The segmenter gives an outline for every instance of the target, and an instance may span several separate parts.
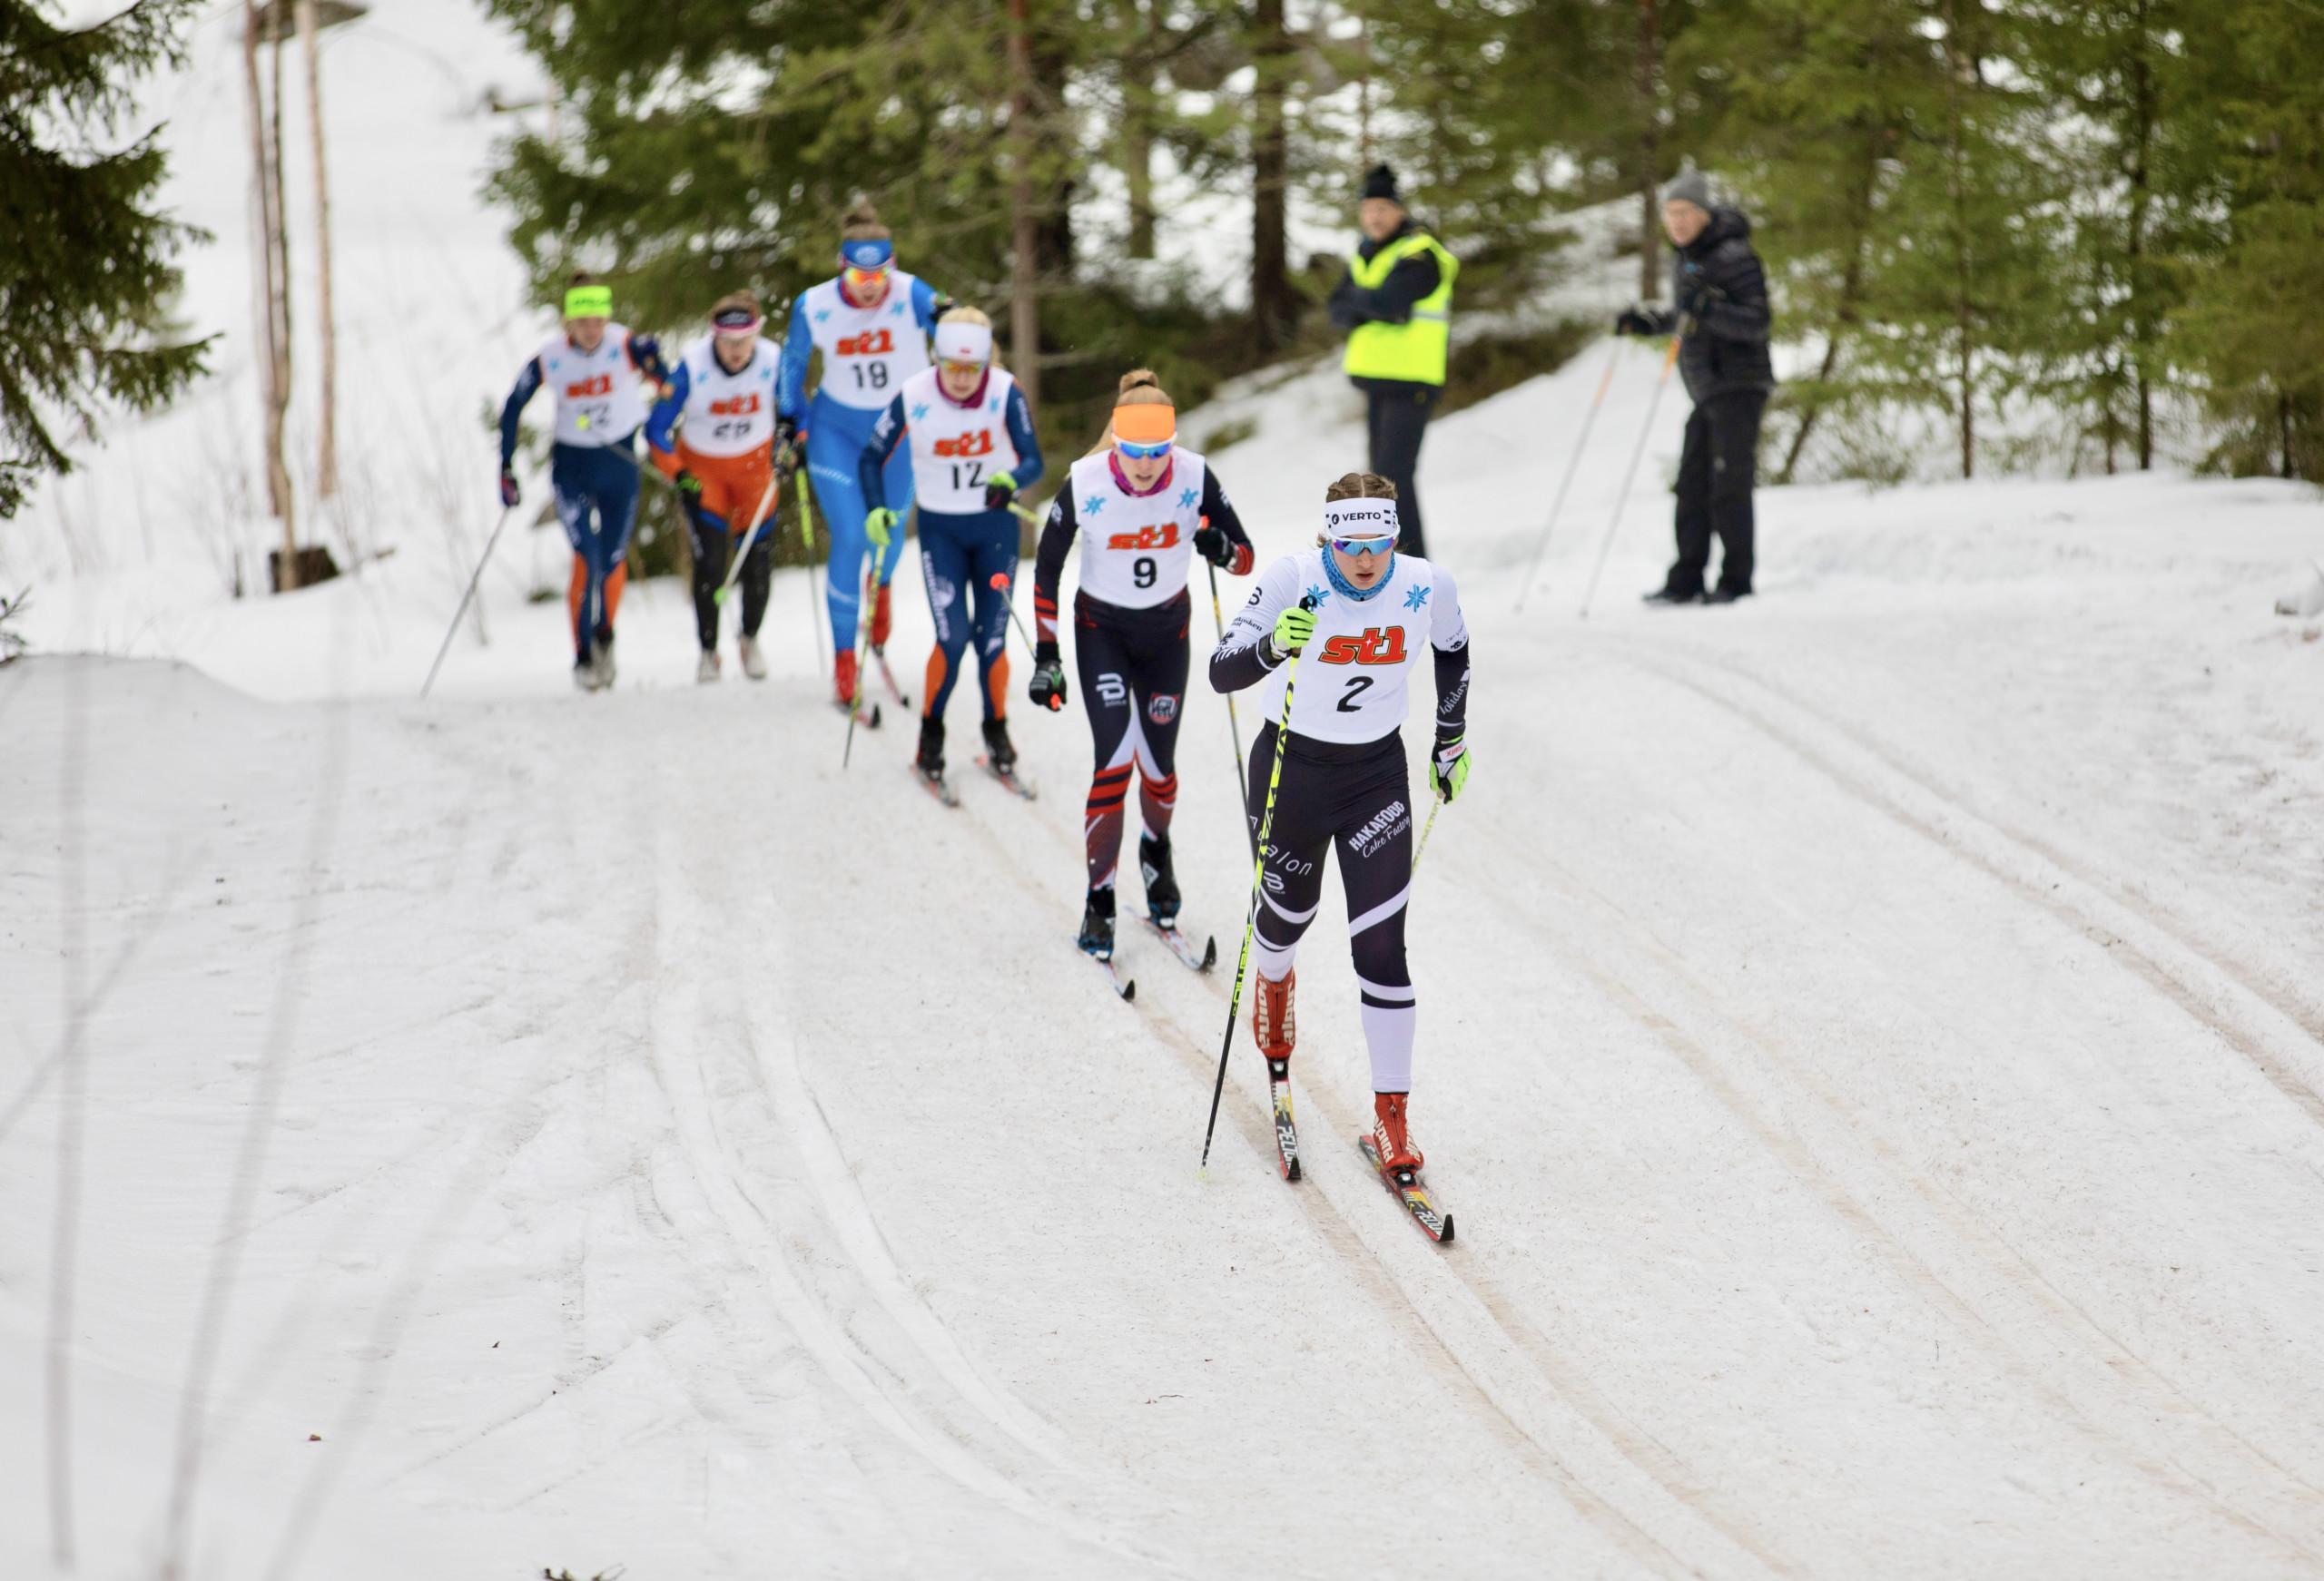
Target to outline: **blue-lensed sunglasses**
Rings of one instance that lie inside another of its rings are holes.
[[[1117,438],[1116,447],[1124,457],[1141,459],[1152,459],[1167,456],[1172,451],[1175,440],[1167,439],[1144,444]]]
[[[1331,545],[1338,552],[1351,555],[1386,553],[1393,550],[1397,541],[1394,535],[1331,538]]]

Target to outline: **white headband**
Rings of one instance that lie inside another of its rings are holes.
[[[1324,506],[1325,532],[1326,537],[1395,536],[1399,531],[1395,501],[1379,498],[1355,498],[1327,502]]]
[[[939,323],[933,337],[937,358],[946,361],[983,363],[991,360],[994,336],[989,327],[970,322]]]

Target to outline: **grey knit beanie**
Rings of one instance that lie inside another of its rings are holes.
[[[1662,198],[1665,202],[1681,201],[1690,203],[1708,213],[1712,210],[1713,204],[1709,179],[1699,168],[1690,166],[1681,171],[1663,190]]]

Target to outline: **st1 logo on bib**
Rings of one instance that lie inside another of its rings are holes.
[[[937,457],[950,458],[966,458],[984,457],[993,454],[996,447],[992,432],[988,428],[981,428],[957,437],[937,439],[933,447]]]
[[[749,416],[762,410],[761,397],[754,391],[746,394],[711,401],[708,409],[710,415],[716,417]]]
[[[842,338],[837,341],[836,351],[840,356],[886,356],[895,352],[895,341],[891,330],[883,326],[857,336]]]
[[[566,384],[564,393],[567,399],[578,399],[613,394],[614,383],[611,374],[600,373],[583,380]]]
[[[1109,537],[1108,545],[1108,549],[1123,551],[1158,550],[1175,547],[1178,541],[1178,527],[1175,522],[1156,525],[1149,525],[1132,532],[1116,533]]]
[[[1405,662],[1404,630],[1400,624],[1385,628],[1371,627],[1357,635],[1345,634],[1332,636],[1323,644],[1318,656],[1321,663],[1330,664],[1390,665]]]

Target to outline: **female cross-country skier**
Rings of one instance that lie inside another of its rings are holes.
[[[696,680],[714,682],[721,674],[717,592],[724,584],[733,552],[762,516],[766,523],[753,540],[740,574],[743,603],[738,653],[743,673],[756,682],[768,673],[756,639],[767,606],[773,560],[773,520],[780,504],[776,473],[796,464],[777,442],[775,380],[781,349],[761,338],[763,319],[757,295],[746,289],[724,298],[712,309],[712,330],[688,347],[671,374],[646,426],[654,464],[674,481],[685,506],[693,549],[693,584],[701,652]]]
[[[895,268],[893,237],[869,203],[861,201],[843,221],[839,249],[842,272],[809,289],[794,300],[778,379],[779,427],[803,438],[808,467],[830,539],[827,600],[835,658],[834,690],[842,705],[854,701],[857,630],[864,585],[866,500],[857,464],[874,426],[908,378],[930,367],[926,335],[953,302],[925,281]],[[891,628],[891,584],[903,545],[893,535],[879,557],[868,646],[882,657]],[[884,473],[885,502],[901,516],[913,503],[913,471],[909,456],[897,455]],[[822,353],[822,370],[811,407],[805,395],[811,353]]]
[[[866,530],[873,544],[886,550],[896,532],[899,514],[884,493],[885,467],[908,440],[917,495],[923,575],[937,636],[930,659],[915,768],[932,789],[944,795],[943,714],[966,648],[973,638],[980,663],[988,768],[1006,780],[1013,775],[1016,755],[1005,725],[1009,590],[1018,564],[1019,524],[1009,507],[1018,492],[1036,483],[1044,469],[1027,400],[1010,374],[994,364],[991,322],[979,309],[953,308],[939,320],[934,336],[937,367],[909,378],[879,420],[859,459],[859,478],[867,502]]]
[[[1164,929],[1174,928],[1180,905],[1168,831],[1176,799],[1175,750],[1189,667],[1189,574],[1196,553],[1235,575],[1248,574],[1255,556],[1245,528],[1204,457],[1176,446],[1176,407],[1150,370],[1140,368],[1123,377],[1107,438],[1072,466],[1049,511],[1038,548],[1035,575],[1036,658],[1029,694],[1039,706],[1061,708],[1068,692],[1058,642],[1058,589],[1067,554],[1080,534],[1083,552],[1072,619],[1078,673],[1093,734],[1095,770],[1085,821],[1088,891],[1078,945],[1099,958],[1110,958],[1115,939],[1116,883],[1130,774],[1137,769],[1143,830],[1138,849],[1149,918]]]
[[[625,551],[635,522],[639,483],[635,438],[648,409],[642,379],[659,383],[665,376],[656,343],[612,319],[612,290],[585,273],[574,275],[563,298],[563,328],[524,366],[500,411],[500,499],[511,510],[522,496],[513,468],[521,414],[538,389],[552,388],[556,407],[550,476],[556,512],[575,552],[567,599],[576,652],[573,673],[576,685],[592,692],[613,683],[615,622],[625,581]]]
[[[1349,474],[1328,486],[1319,544],[1273,564],[1211,658],[1210,681],[1222,692],[1258,685],[1269,722],[1252,749],[1246,809],[1255,834],[1263,818],[1275,755],[1284,758],[1264,862],[1253,948],[1256,967],[1252,1028],[1274,1084],[1284,1081],[1295,1040],[1294,953],[1320,900],[1324,855],[1336,848],[1375,1095],[1374,1142],[1382,1168],[1407,1177],[1423,1165],[1407,1123],[1416,1013],[1403,938],[1413,843],[1413,808],[1400,727],[1407,713],[1410,676],[1425,653],[1433,657],[1437,702],[1430,789],[1448,801],[1463,790],[1470,768],[1464,740],[1470,672],[1468,634],[1452,577],[1425,559],[1398,553],[1394,485],[1373,474]],[[1300,653],[1287,735],[1280,732],[1287,657]]]

